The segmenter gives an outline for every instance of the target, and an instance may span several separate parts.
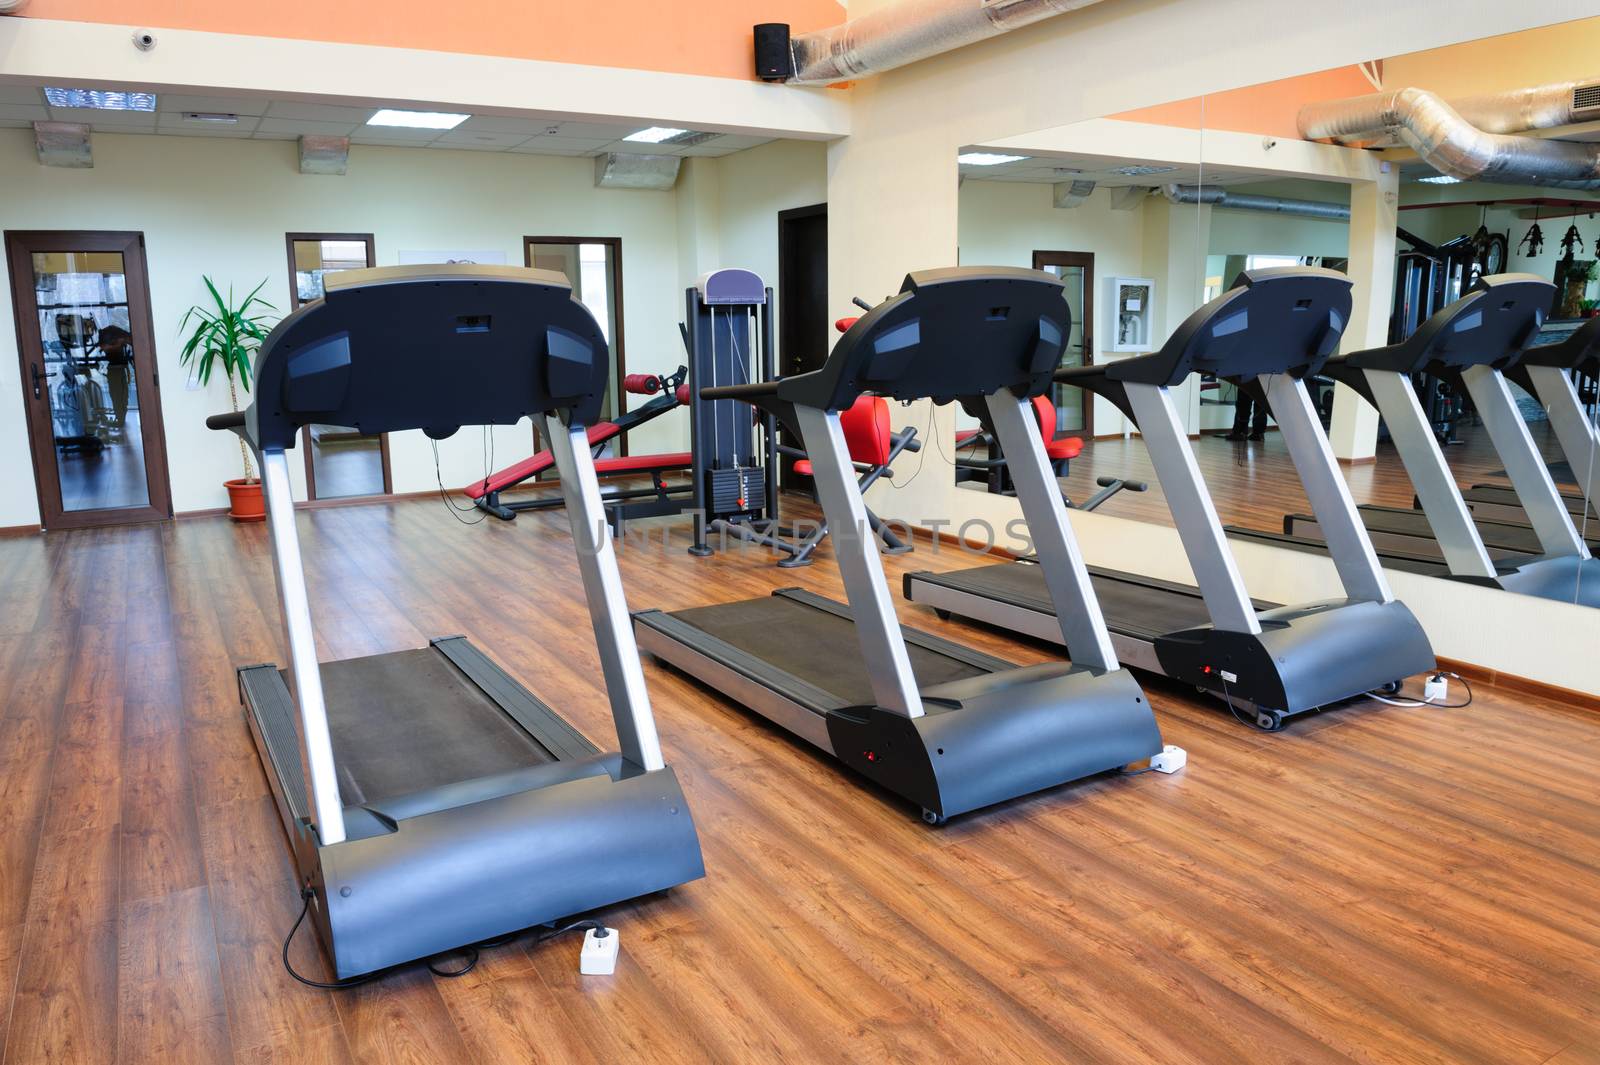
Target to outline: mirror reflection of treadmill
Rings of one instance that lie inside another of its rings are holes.
[[[1472,291],[1436,313],[1407,339],[1387,347],[1355,352],[1330,360],[1322,372],[1354,389],[1379,410],[1417,495],[1417,509],[1363,506],[1358,512],[1385,564],[1403,570],[1456,579],[1564,602],[1600,606],[1600,536],[1559,492],[1510,392],[1508,378],[1527,380],[1565,430],[1560,439],[1575,469],[1594,469],[1595,440],[1561,365],[1587,365],[1600,341],[1600,325],[1588,327],[1559,344],[1530,348],[1552,299],[1555,286],[1531,274],[1504,274],[1481,277]],[[1490,494],[1500,508],[1493,520],[1479,512],[1457,485],[1410,380],[1417,373],[1444,380],[1468,392],[1510,480],[1516,511],[1508,509],[1505,489]],[[1324,527],[1311,515],[1289,514],[1282,534],[1230,527],[1228,535],[1313,552],[1323,550]]]
[[[1195,586],[1106,569],[1089,570],[1119,659],[1212,692],[1264,729],[1279,729],[1287,718],[1383,688],[1436,665],[1429,642],[1411,612],[1392,596],[1336,464],[1304,381],[1318,371],[1338,342],[1352,306],[1348,278],[1314,266],[1246,270],[1230,289],[1192,314],[1157,352],[1098,367],[1058,371],[1057,377],[1083,386],[1115,403],[1139,427],[1197,582]],[[1333,556],[1346,597],[1307,604],[1280,605],[1249,598],[1168,390],[1197,373],[1208,373],[1254,390],[1270,407],[1317,515],[1332,529]],[[1037,565],[1023,560],[953,571],[906,574],[905,597],[940,611],[1057,643],[1055,614],[1038,592]]]

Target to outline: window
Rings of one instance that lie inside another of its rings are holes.
[[[559,273],[568,279],[578,300],[591,310],[609,345],[611,361],[607,395],[600,414],[601,419],[613,418],[623,410],[619,382],[626,371],[622,327],[622,286],[621,239],[612,237],[563,237],[525,236],[525,261],[527,266]],[[617,442],[626,455],[626,440],[625,436]]]
[[[308,494],[312,500],[346,498],[385,494],[392,490],[387,436],[366,435],[346,426],[315,424],[304,429],[301,445],[305,448]],[[375,246],[372,234],[337,234],[291,233],[287,235],[292,308],[323,297],[325,274],[375,266]]]

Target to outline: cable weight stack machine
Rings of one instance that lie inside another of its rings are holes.
[[[684,337],[690,363],[690,408],[694,523],[691,555],[711,555],[707,532],[732,533],[744,539],[749,525],[777,520],[777,422],[769,412],[753,418],[751,406],[734,399],[702,399],[701,389],[768,381],[776,378],[772,339],[772,290],[752,271],[723,268],[703,275],[686,293]]]

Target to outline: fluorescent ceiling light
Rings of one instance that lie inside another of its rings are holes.
[[[1419,178],[1418,181],[1424,183],[1445,185],[1450,184],[1461,183],[1461,179],[1450,175],[1438,174]]]
[[[152,93],[75,88],[47,87],[42,90],[49,104],[56,107],[123,111],[155,112],[157,103],[156,95]]]
[[[685,129],[666,127],[650,127],[627,135],[621,139],[628,141],[658,144],[691,132]]]
[[[366,125],[446,130],[453,129],[471,117],[467,114],[432,112],[389,109],[380,109],[367,121]]]
[[[1108,173],[1131,177],[1139,177],[1175,171],[1179,168],[1175,166],[1161,166],[1134,165],[1111,169]]]
[[[184,112],[183,117],[184,121],[191,122],[234,125],[239,121],[237,114],[219,113]]]
[[[1024,160],[1028,156],[980,152],[971,152],[958,155],[958,163],[965,165],[980,166],[991,166]]]

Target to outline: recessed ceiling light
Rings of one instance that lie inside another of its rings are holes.
[[[1461,183],[1461,179],[1449,175],[1439,174],[1419,178],[1418,181],[1422,183],[1437,184],[1443,185]]]
[[[962,153],[958,157],[958,163],[966,165],[979,166],[991,166],[1024,160],[1027,156],[979,152]]]
[[[1123,167],[1111,169],[1108,173],[1132,177],[1138,177],[1175,171],[1179,168],[1175,166],[1162,166],[1132,165]]]
[[[691,132],[685,129],[666,127],[650,127],[627,135],[621,139],[628,141],[658,144]]]
[[[184,112],[183,121],[216,124],[238,124],[238,115],[225,113],[212,113]]]
[[[43,91],[49,104],[55,107],[106,110],[152,112],[156,110],[157,100],[154,93],[53,87],[46,87]]]
[[[452,129],[469,119],[471,115],[465,114],[387,109],[380,109],[367,121],[366,125],[446,130]]]

